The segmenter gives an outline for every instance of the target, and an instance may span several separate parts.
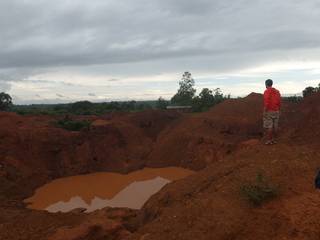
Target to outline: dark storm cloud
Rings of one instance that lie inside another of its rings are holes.
[[[319,2],[315,0],[304,1],[290,0],[283,1],[263,0],[240,0],[236,1],[214,0],[200,0],[196,1],[176,0],[126,0],[118,1],[114,0],[106,1],[97,0],[85,1],[74,1],[2,0],[0,4],[0,68],[43,67],[72,66],[113,63],[124,63],[150,60],[182,58],[189,58],[193,56],[209,56],[217,60],[227,57],[231,58],[251,53],[251,58],[247,60],[248,64],[254,63],[263,52],[270,51],[284,52],[298,49],[318,49],[320,45],[320,31],[317,25],[320,20]],[[236,64],[229,61],[224,64],[232,66]]]

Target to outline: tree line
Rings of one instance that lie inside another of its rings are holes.
[[[54,104],[48,105],[44,104],[30,105],[14,105],[11,97],[8,93],[0,92],[0,111],[12,111],[21,114],[63,114],[92,115],[99,115],[114,111],[141,111],[149,109],[166,109],[168,105],[177,106],[190,106],[194,112],[199,112],[208,110],[209,108],[230,98],[230,95],[224,95],[220,88],[211,89],[207,88],[203,88],[200,93],[196,96],[195,82],[190,72],[184,72],[179,83],[179,87],[175,95],[170,100],[166,100],[161,97],[156,101],[128,101],[118,102],[118,101],[99,103],[94,103],[87,101],[83,101],[67,104]],[[320,84],[316,87],[309,86],[303,90],[302,94],[303,98],[310,96],[315,93],[320,91]],[[295,102],[299,102],[302,98],[297,96],[286,97],[287,100]]]

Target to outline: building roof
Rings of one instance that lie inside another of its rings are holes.
[[[167,106],[167,109],[188,109],[192,108],[192,106]]]

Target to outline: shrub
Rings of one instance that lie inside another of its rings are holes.
[[[89,129],[91,124],[91,122],[86,120],[81,121],[77,121],[68,119],[65,119],[57,121],[56,125],[61,128],[71,131],[79,131],[83,129]]]
[[[219,88],[212,90],[211,90],[207,88],[203,88],[199,96],[194,97],[192,103],[192,110],[195,112],[201,112],[209,110],[210,108],[211,107],[224,101],[225,100],[230,98],[230,95],[224,95]]]
[[[76,102],[72,104],[71,104],[70,108],[70,112],[72,112],[74,114],[86,115],[90,115],[94,106],[94,104],[88,101],[78,101],[80,102]]]
[[[0,94],[0,111],[7,111],[12,105],[12,99],[10,95],[6,93],[2,92]]]
[[[307,97],[317,92],[320,92],[320,82],[318,86],[319,87],[312,87],[310,86],[304,89],[303,92],[303,97]]]
[[[274,186],[268,182],[268,181],[263,174],[257,174],[255,181],[256,182],[246,184],[240,187],[240,190],[243,197],[246,198],[249,202],[255,206],[259,206],[263,204],[265,202],[274,198],[278,196],[278,191],[277,187]]]
[[[156,108],[159,109],[166,109],[169,104],[169,101],[166,101],[164,98],[160,97],[159,98],[156,104]]]
[[[303,99],[303,97],[294,95],[295,96],[283,97],[284,100],[294,103],[300,103]]]

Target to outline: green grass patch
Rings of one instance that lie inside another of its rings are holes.
[[[264,203],[272,199],[276,198],[279,194],[278,187],[270,183],[268,179],[262,174],[257,174],[255,181],[250,183],[245,184],[240,187],[240,191],[242,196],[249,201],[252,205],[256,206],[260,206]]]
[[[64,119],[56,122],[56,125],[61,128],[71,131],[75,131],[86,130],[90,129],[91,123],[90,121],[86,120],[79,121],[73,120],[68,120]]]

